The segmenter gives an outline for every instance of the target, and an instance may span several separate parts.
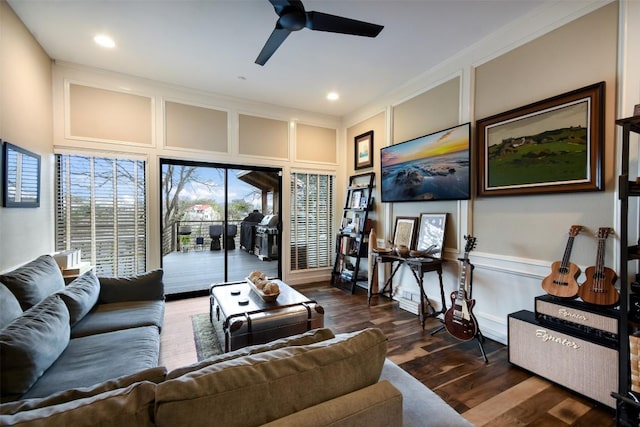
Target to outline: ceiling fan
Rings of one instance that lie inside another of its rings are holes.
[[[284,41],[291,32],[300,30],[306,27],[313,30],[346,34],[370,37],[376,37],[384,27],[379,25],[319,12],[310,11],[306,13],[303,3],[299,0],[269,0],[279,17],[275,27],[256,60],[255,64],[264,65]]]

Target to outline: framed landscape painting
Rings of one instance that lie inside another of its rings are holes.
[[[604,81],[592,85],[477,121],[476,130],[478,153],[478,196],[494,196],[579,191],[595,191],[603,189],[602,172],[602,155],[604,143]]]

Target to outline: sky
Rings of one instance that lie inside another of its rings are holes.
[[[396,144],[381,151],[381,164],[387,166],[421,158],[433,157],[469,149],[469,127],[467,123],[450,129],[438,132],[411,140],[400,144]]]
[[[579,99],[578,104],[568,106],[538,114],[533,114],[506,124],[500,123],[494,124],[495,128],[491,128],[487,127],[488,137],[488,146],[500,143],[505,139],[534,135],[545,131],[558,129],[573,126],[579,126],[586,127],[588,115],[588,102]]]

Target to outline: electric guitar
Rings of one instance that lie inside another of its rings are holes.
[[[619,293],[614,285],[617,279],[617,274],[611,269],[604,266],[604,253],[605,243],[608,236],[613,230],[607,227],[601,227],[598,232],[598,245],[596,261],[596,265],[589,267],[585,270],[586,280],[579,288],[579,296],[584,302],[597,305],[608,306],[614,306],[618,304],[619,298]]]
[[[562,261],[557,261],[551,264],[552,273],[543,279],[542,283],[542,287],[548,294],[564,298],[575,298],[579,290],[579,285],[576,279],[581,273],[580,268],[575,264],[569,261],[575,236],[579,234],[583,227],[580,225],[572,225],[569,231],[569,236]]]
[[[475,248],[476,244],[476,238],[471,236],[464,236],[467,241],[465,248],[464,258],[462,260],[462,268],[460,277],[459,290],[451,293],[452,307],[445,312],[444,318],[445,328],[451,335],[460,340],[464,341],[468,341],[474,338],[478,332],[477,322],[471,310],[475,304],[475,300],[467,298],[467,275],[469,267],[468,256],[469,252]]]

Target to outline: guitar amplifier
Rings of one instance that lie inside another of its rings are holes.
[[[536,319],[551,326],[559,327],[569,331],[582,332],[607,341],[614,345],[618,345],[618,334],[619,310],[607,307],[602,307],[590,305],[581,301],[560,299],[549,295],[535,297],[535,313]]]
[[[610,393],[618,390],[618,349],[608,341],[597,338],[585,333],[564,330],[536,320],[534,313],[524,310],[508,315],[508,350],[509,362],[576,392],[615,409],[616,402]]]

